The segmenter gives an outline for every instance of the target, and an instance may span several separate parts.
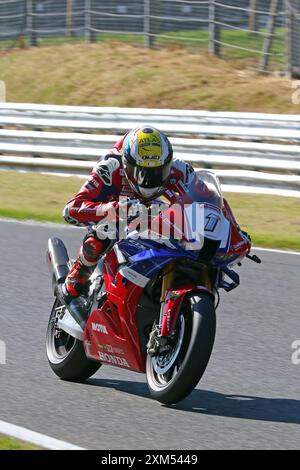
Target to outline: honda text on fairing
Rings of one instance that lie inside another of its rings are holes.
[[[104,364],[146,374],[148,385],[152,397],[165,404],[173,404],[185,398],[196,387],[208,364],[214,344],[216,325],[216,310],[220,288],[230,291],[239,285],[239,275],[230,268],[240,264],[245,257],[261,262],[256,256],[250,256],[251,240],[240,231],[227,204],[223,199],[217,177],[208,171],[195,174],[187,187],[180,182],[173,191],[168,190],[148,207],[148,211],[156,205],[163,208],[147,217],[149,225],[147,231],[139,230],[134,216],[124,231],[124,235],[104,257],[99,264],[89,283],[89,314],[86,322],[76,322],[57,296],[51,314],[47,332],[47,355],[51,369],[63,380],[82,381],[90,377]],[[47,256],[55,295],[57,294],[57,286],[64,281],[71,267],[66,248],[61,240],[54,238],[49,240]],[[103,230],[103,221],[99,231]]]

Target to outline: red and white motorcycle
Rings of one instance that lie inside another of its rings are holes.
[[[134,228],[105,255],[91,279],[89,290],[90,313],[86,324],[81,326],[74,320],[64,305],[56,298],[50,317],[47,334],[47,356],[52,369],[62,380],[82,381],[93,375],[101,366],[106,364],[137,372],[145,373],[152,397],[165,404],[173,404],[185,398],[196,387],[208,364],[214,344],[216,325],[216,299],[220,288],[230,291],[239,285],[239,276],[230,267],[240,264],[245,257],[261,262],[256,256],[250,256],[251,242],[238,228],[230,210],[222,196],[218,179],[211,172],[203,172],[200,177],[195,175],[188,189],[179,186],[173,191],[167,191],[162,198],[165,210],[151,219],[151,232],[160,233],[162,226],[172,231],[172,237],[145,237]],[[57,284],[63,282],[68,273],[70,263],[66,248],[60,239],[49,239],[48,260],[55,293]],[[203,233],[198,238],[192,228],[196,211],[202,211]],[[179,221],[184,214],[184,224]]]

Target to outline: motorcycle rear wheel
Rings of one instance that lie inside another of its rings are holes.
[[[216,330],[216,317],[213,297],[205,293],[198,293],[189,297],[185,306],[179,316],[176,328],[175,336],[176,340],[173,348],[168,354],[164,353],[154,357],[147,356],[146,365],[146,371],[148,386],[152,397],[162,403],[168,405],[174,404],[186,398],[194,389],[204,374],[212,352]]]
[[[86,356],[82,342],[74,338],[63,331],[57,328],[56,323],[57,309],[60,305],[59,301],[56,299],[51,313],[48,325],[46,339],[46,351],[49,364],[54,373],[60,378],[67,381],[82,382],[96,373],[101,366],[101,363],[88,359]]]

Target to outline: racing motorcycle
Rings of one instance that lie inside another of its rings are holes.
[[[213,173],[206,171],[195,174],[188,188],[181,183],[172,191],[167,191],[156,202],[163,203],[164,210],[151,218],[151,230],[154,237],[145,236],[136,227],[126,226],[126,233],[102,259],[91,278],[86,295],[89,303],[89,315],[85,322],[73,318],[57,294],[57,284],[64,282],[72,264],[64,244],[60,239],[53,238],[48,241],[47,258],[56,298],[49,320],[46,343],[48,361],[55,374],[63,380],[74,381],[83,381],[90,377],[104,364],[146,374],[148,386],[152,397],[165,405],[175,404],[189,395],[197,385],[206,370],[213,348],[216,329],[216,309],[220,301],[219,290],[223,288],[227,293],[239,285],[239,275],[231,269],[247,257],[256,262],[261,263],[258,257],[250,255],[251,241],[238,227],[230,209],[223,197],[218,179]],[[202,225],[195,228],[195,213],[201,212]],[[162,227],[169,229],[168,236],[156,236],[163,231]]]

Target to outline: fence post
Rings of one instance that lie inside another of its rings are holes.
[[[288,43],[289,49],[288,53],[289,57],[289,71],[292,78],[300,79],[300,8],[299,11],[296,8],[296,2],[291,3],[287,1],[286,3],[287,7],[288,27]]]
[[[250,0],[249,22],[249,29],[252,33],[256,33],[258,30],[258,25],[257,6],[257,0]]]
[[[154,47],[155,43],[155,30],[152,18],[151,17],[152,12],[154,8],[154,4],[155,0],[144,0],[144,45],[145,47],[150,49]]]
[[[218,19],[217,10],[217,6],[215,2],[215,0],[210,0],[209,5],[209,37],[210,35],[209,44],[209,50],[210,54],[214,55],[219,56],[221,51],[220,38],[220,27],[217,23]]]
[[[287,36],[288,45],[287,43],[288,53],[288,71],[292,79],[293,77],[293,49],[292,45],[293,41],[292,40],[293,20],[293,14],[292,10],[288,1],[286,0],[285,3],[286,6],[287,22],[288,38]]]
[[[269,19],[267,27],[267,32],[264,43],[260,66],[260,72],[266,72],[268,69],[270,58],[270,54],[273,42],[274,31],[275,29],[278,6],[279,0],[272,0],[270,7]]]
[[[29,41],[30,46],[37,46],[37,36],[35,32],[33,30],[33,0],[26,0],[26,30]]]
[[[150,27],[150,0],[144,0],[144,47],[147,48],[151,48],[151,44]]]
[[[91,21],[91,0],[85,0],[85,40],[88,42],[92,42]]]
[[[66,23],[67,29],[66,34],[67,32],[67,36],[72,36],[74,35],[73,26],[73,0],[67,0],[66,19]]]

